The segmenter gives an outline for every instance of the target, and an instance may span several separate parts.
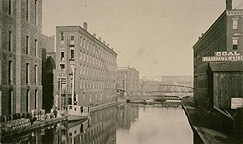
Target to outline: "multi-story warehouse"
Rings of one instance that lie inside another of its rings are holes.
[[[230,107],[230,97],[233,97],[233,92],[228,91],[223,94],[222,90],[220,96],[222,100],[219,101],[216,91],[218,91],[215,86],[219,86],[228,85],[225,89],[229,88],[233,84],[235,88],[239,88],[242,94],[243,88],[239,85],[235,85],[237,83],[240,84],[240,78],[236,79],[232,78],[226,82],[221,81],[221,84],[212,84],[209,82],[214,82],[217,80],[209,77],[207,71],[210,69],[214,69],[209,67],[214,65],[218,62],[208,62],[202,61],[202,57],[210,56],[214,56],[215,52],[227,52],[231,51],[243,54],[243,9],[232,9],[232,0],[226,0],[226,9],[211,26],[199,39],[193,47],[194,53],[194,95],[195,99],[201,106],[210,107],[217,105],[218,102],[223,103],[224,98],[229,97],[227,106],[223,105],[228,108]],[[236,67],[240,68],[239,64],[243,62],[221,62],[221,64],[218,63],[218,70],[226,72],[233,71],[237,72],[242,71],[239,69],[235,69]],[[231,68],[227,69],[227,65],[231,65]],[[235,80],[235,82],[232,81]]]
[[[137,95],[139,91],[139,71],[136,70],[136,69],[128,67],[118,67],[117,70],[117,89],[120,90],[124,91],[128,96]]]
[[[41,49],[42,23],[42,0],[1,0],[0,3],[0,63],[1,70],[0,77],[0,100],[1,106],[0,115],[5,115],[17,113],[23,113],[30,112],[30,110],[42,108],[42,87],[41,83],[42,71],[42,53]]]
[[[82,28],[79,26],[56,26],[56,69],[54,83],[55,95],[55,99],[54,106],[67,106],[67,104],[71,104],[72,93],[73,91],[75,104],[86,106],[90,106],[98,104],[110,102],[115,100],[116,92],[116,77],[117,57],[117,53],[104,42],[101,42],[101,38],[97,39],[95,35],[91,35],[87,30],[87,23],[84,23],[84,27]],[[62,95],[61,99],[59,99],[59,95]],[[74,88],[73,86],[73,82],[74,80]]]

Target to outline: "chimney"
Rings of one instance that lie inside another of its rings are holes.
[[[100,36],[99,38],[100,42],[102,40]]]
[[[83,30],[84,28],[87,32],[87,22],[84,22],[83,25]]]
[[[96,34],[94,32],[93,36],[96,37]]]
[[[226,10],[232,10],[232,0],[226,0]]]

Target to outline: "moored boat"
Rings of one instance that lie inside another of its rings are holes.
[[[90,114],[90,108],[88,107],[79,106],[75,105],[69,105],[68,108],[67,113],[67,117],[68,121],[72,121],[79,120],[87,118],[89,118]]]

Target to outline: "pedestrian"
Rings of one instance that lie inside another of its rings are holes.
[[[57,115],[57,112],[56,107],[53,112],[56,119]]]

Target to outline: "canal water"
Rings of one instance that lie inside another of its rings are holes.
[[[193,144],[193,133],[191,129],[185,113],[180,104],[176,105],[163,105],[159,104],[153,105],[127,104],[120,105],[111,107],[95,112],[91,113],[91,118],[88,120],[70,123],[65,122],[42,129],[37,130],[21,136],[12,137],[8,139],[5,143],[24,143],[47,144]]]

